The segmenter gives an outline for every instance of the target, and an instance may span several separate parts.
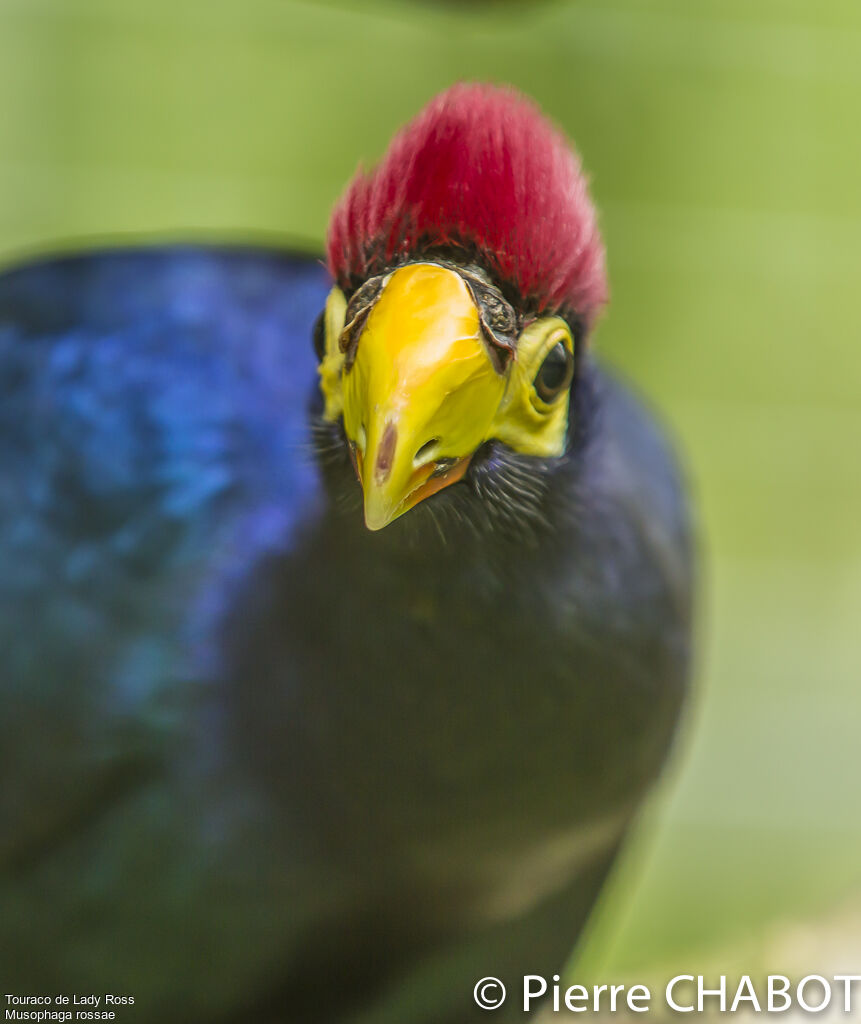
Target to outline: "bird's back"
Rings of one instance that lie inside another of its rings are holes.
[[[318,501],[318,483],[305,427],[305,410],[314,379],[312,326],[329,290],[325,270],[311,259],[249,249],[174,247],[100,252],[36,263],[0,275],[0,699],[0,758],[0,965],[19,990],[125,991],[148,1003],[148,1020],[159,1010],[181,1017],[232,1005],[260,974],[263,931],[283,953],[291,922],[274,919],[273,898],[295,898],[289,864],[281,873],[256,810],[237,806],[224,772],[219,709],[208,688],[219,669],[218,623],[233,590],[260,550],[284,543]],[[202,942],[209,951],[205,966],[194,954]],[[250,887],[249,874],[267,879]]]

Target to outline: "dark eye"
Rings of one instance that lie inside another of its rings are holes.
[[[546,356],[534,379],[534,386],[539,397],[545,402],[550,403],[562,393],[570,384],[573,374],[573,355],[560,340]]]
[[[325,352],[325,311],[319,314],[314,324],[312,336],[314,349],[318,362],[322,362]]]

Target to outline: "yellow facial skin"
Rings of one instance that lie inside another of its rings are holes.
[[[561,343],[573,357],[573,339],[567,323],[559,317],[548,317],[533,322],[524,328],[518,340],[516,357],[510,368],[507,387],[493,423],[491,436],[505,443],[520,453],[548,457],[559,456],[564,453],[568,419],[569,403],[568,387],[554,400],[547,402],[541,398],[534,385],[535,377],[544,361],[557,344]]]
[[[557,317],[536,321],[522,332],[515,355],[504,374],[499,373],[491,360],[475,303],[462,278],[454,271],[435,264],[415,262],[390,274],[358,338],[354,363],[347,371],[338,343],[346,306],[342,292],[334,288],[326,307],[326,351],[319,368],[326,418],[334,422],[341,414],[364,492],[366,526],[377,531],[425,498],[462,477],[474,452],[486,441],[495,437],[519,451],[536,455],[561,455],[564,450],[568,403],[567,390],[556,401],[542,402],[532,383],[544,358],[561,339],[570,352],[574,346],[566,323]]]

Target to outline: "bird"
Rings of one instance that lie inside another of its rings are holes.
[[[459,82],[430,100],[370,170],[360,168],[332,210],[324,253],[257,245],[140,243],[41,257],[0,274],[0,762],[0,972],[11,993],[96,995],[124,1021],[451,1024],[484,1019],[474,987],[485,976],[503,982],[510,996],[494,1019],[519,1019],[522,976],[563,972],[621,847],[671,750],[690,684],[696,548],[688,486],[672,441],[651,408],[595,354],[591,336],[608,294],[604,246],[585,174],[571,142],[530,100],[509,86]]]

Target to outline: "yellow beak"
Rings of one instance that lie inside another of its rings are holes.
[[[462,478],[475,451],[488,436],[505,388],[505,378],[495,370],[484,342],[477,308],[462,278],[455,272],[434,264],[411,264],[392,272],[358,340],[355,361],[343,377],[344,431],[354,447],[357,470],[364,492],[365,519],[368,529],[379,530],[425,498]]]

